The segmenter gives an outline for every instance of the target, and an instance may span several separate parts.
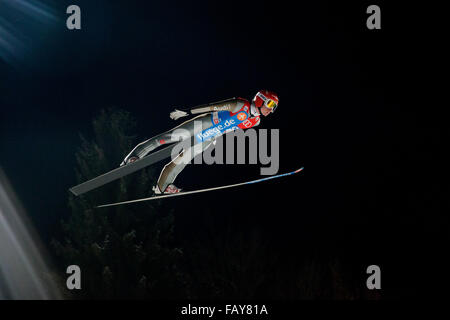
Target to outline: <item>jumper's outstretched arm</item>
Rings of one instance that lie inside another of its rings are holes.
[[[188,116],[190,114],[198,114],[211,112],[218,111],[232,111],[236,109],[240,99],[234,98],[224,100],[207,104],[205,104],[188,109],[181,109],[177,108],[170,113],[170,119],[176,120],[182,117]]]

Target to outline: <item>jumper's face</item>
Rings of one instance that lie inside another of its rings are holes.
[[[268,115],[272,112],[272,109],[269,108],[264,105],[259,109],[261,110],[259,110],[262,115],[266,117]]]

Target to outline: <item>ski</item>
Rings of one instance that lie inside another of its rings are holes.
[[[217,190],[236,187],[244,185],[257,183],[277,178],[293,175],[300,172],[304,169],[302,166],[301,168],[291,172],[286,173],[259,179],[234,184],[222,186],[203,189],[183,192],[171,194],[163,194],[140,199],[126,201],[108,204],[100,205],[95,208],[100,208],[120,205],[133,203],[147,201],[156,200],[164,198],[187,195],[192,194]]]
[[[136,161],[112,170],[99,176],[87,181],[80,184],[69,189],[76,197],[82,194],[102,186],[108,183],[121,178],[138,170],[142,169],[146,167],[162,160],[171,157],[172,149],[181,144],[186,144],[186,140],[178,143],[175,143],[155,152]],[[193,142],[191,138],[191,146]]]

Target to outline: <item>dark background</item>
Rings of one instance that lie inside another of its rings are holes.
[[[65,26],[67,1],[44,1],[53,12],[53,18],[39,24],[32,16],[18,16],[9,7],[0,13],[12,21],[18,36],[23,35],[23,45],[0,61],[0,163],[44,240],[48,241],[60,232],[59,220],[65,218],[68,188],[75,184],[75,152],[80,145],[79,132],[89,137],[92,120],[102,108],[116,106],[129,111],[136,117],[140,136],[142,140],[176,125],[168,116],[174,106],[187,107],[235,96],[251,99],[258,89],[267,88],[280,94],[280,105],[276,112],[261,123],[263,128],[280,128],[280,174],[304,166],[306,170],[300,175],[245,188],[177,199],[170,203],[176,210],[177,237],[214,237],[202,226],[203,208],[208,208],[214,223],[242,230],[258,226],[277,251],[286,258],[279,263],[289,263],[289,258],[311,252],[321,257],[338,256],[361,282],[365,282],[365,268],[371,264],[379,265],[383,273],[383,292],[387,298],[437,296],[446,266],[443,253],[448,236],[448,210],[446,172],[439,169],[446,159],[440,147],[448,135],[436,113],[420,104],[422,79],[420,74],[427,59],[420,53],[429,40],[426,30],[410,23],[411,7],[378,2],[382,12],[382,30],[366,29],[366,9],[372,2],[339,3],[322,1],[289,3],[278,2],[146,1],[76,1],[82,12],[82,30],[70,32]],[[191,166],[178,177],[177,184],[188,189],[238,182],[256,178],[260,167],[252,165]]]

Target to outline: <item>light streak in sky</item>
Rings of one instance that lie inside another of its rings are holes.
[[[62,299],[53,279],[46,257],[39,240],[34,233],[29,221],[26,217],[5,176],[0,168],[0,299]]]

